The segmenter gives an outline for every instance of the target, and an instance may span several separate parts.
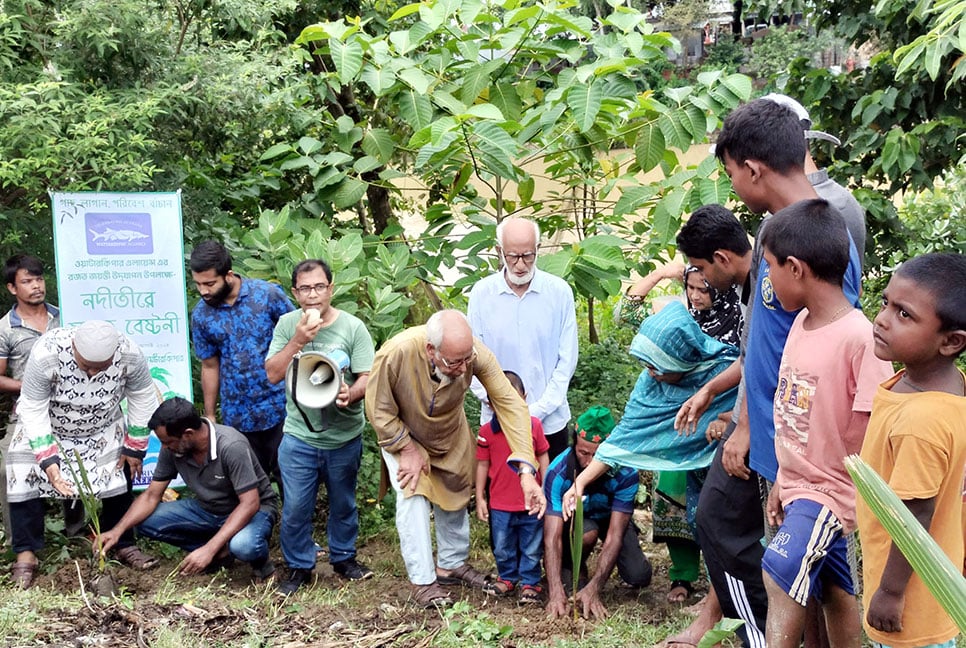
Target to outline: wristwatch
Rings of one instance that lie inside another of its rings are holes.
[[[519,475],[535,475],[536,472],[534,468],[528,464],[523,463],[519,463],[517,469]]]

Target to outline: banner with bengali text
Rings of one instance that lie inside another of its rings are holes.
[[[52,193],[55,252],[59,300],[63,325],[70,326],[94,319],[109,321],[120,331],[137,343],[146,357],[156,384],[165,398],[178,394],[192,400],[191,366],[180,198],[180,191],[172,193]],[[150,482],[161,445],[152,433],[142,478],[134,485],[142,488]]]

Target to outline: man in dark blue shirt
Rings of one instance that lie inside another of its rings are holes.
[[[245,434],[265,474],[277,477],[277,451],[281,441],[286,399],[284,383],[274,384],[269,382],[263,365],[276,323],[281,316],[293,310],[293,306],[279,285],[260,280],[243,278],[233,272],[231,256],[221,243],[206,240],[193,250],[189,261],[193,280],[202,298],[192,312],[191,325],[195,353],[202,362],[201,377],[205,418],[216,421],[216,406],[220,400],[222,422]]]

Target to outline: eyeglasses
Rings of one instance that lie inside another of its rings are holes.
[[[535,252],[529,252],[522,254],[504,253],[503,255],[505,260],[508,265],[512,265],[521,260],[527,265],[532,264],[537,256]]]
[[[308,297],[314,292],[321,294],[330,287],[330,284],[321,283],[309,286],[300,286],[295,288],[295,291],[302,297]]]
[[[436,352],[437,357],[446,369],[453,369],[462,365],[465,365],[473,361],[478,356],[474,348],[470,356],[457,360],[448,360],[440,354],[438,350]]]

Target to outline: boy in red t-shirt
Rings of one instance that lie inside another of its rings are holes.
[[[520,604],[541,603],[541,566],[543,539],[543,522],[535,516],[531,516],[525,503],[518,475],[506,464],[511,450],[495,416],[480,429],[477,441],[476,502],[478,519],[490,522],[492,542],[499,578],[486,584],[483,589],[489,594],[503,596],[513,591],[517,583],[521,583]],[[533,444],[539,467],[538,483],[542,483],[549,461],[549,445],[538,418],[531,417]],[[519,376],[512,371],[504,371],[506,376],[522,398],[526,398],[525,388]],[[487,500],[487,478],[489,478],[489,507]]]

